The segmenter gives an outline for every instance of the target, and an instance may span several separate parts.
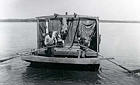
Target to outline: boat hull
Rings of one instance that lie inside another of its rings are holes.
[[[38,56],[34,56],[30,55],[32,56],[22,56],[22,60],[29,62],[31,62],[30,66],[39,67],[44,67],[52,69],[57,69],[72,70],[77,70],[92,71],[96,71],[98,70],[100,65],[99,63],[99,59],[97,58],[64,58],[50,57]]]

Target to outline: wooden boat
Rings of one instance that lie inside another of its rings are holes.
[[[67,15],[67,12],[66,15],[61,15],[55,14],[51,16],[42,16],[34,18],[20,19],[0,19],[0,22],[37,22],[37,49],[32,51],[33,52],[27,52],[31,54],[32,55],[22,55],[22,59],[26,61],[31,62],[31,65],[39,66],[39,67],[43,65],[43,66],[47,66],[47,68],[52,68],[65,69],[67,68],[73,70],[98,70],[98,69],[100,65],[99,56],[101,56],[100,60],[107,60],[112,63],[122,68],[128,72],[130,73],[134,72],[120,65],[115,62],[110,60],[115,58],[106,58],[100,54],[99,53],[99,45],[100,41],[99,28],[99,23],[140,23],[140,21],[129,20],[99,20],[98,17],[84,16],[73,14],[75,15]],[[53,45],[49,46],[45,44],[44,46],[45,40],[44,34],[48,34],[49,32],[50,31],[57,31],[58,35],[60,35],[60,37],[61,41],[57,40]],[[12,57],[12,58],[5,59],[0,61],[1,62],[3,62],[14,58],[16,57]],[[18,53],[18,57],[20,55],[21,57],[20,53]]]
[[[32,55],[26,56],[22,56],[22,58],[23,60],[31,63],[31,65],[40,66],[40,65],[47,66],[47,68],[67,69],[74,70],[88,70],[92,71],[94,70],[98,70],[100,63],[98,56],[99,56],[99,45],[100,41],[99,30],[99,21],[98,17],[94,17],[79,15],[73,14],[75,15],[61,15],[55,14],[51,16],[44,16],[36,17],[37,25],[37,49],[32,52]],[[49,45],[44,44],[46,38],[44,37],[50,34],[48,33],[52,33],[52,37],[54,32],[56,32],[55,36],[53,39],[53,44]]]

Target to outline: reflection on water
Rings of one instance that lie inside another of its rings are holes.
[[[52,83],[57,84],[61,83],[59,84],[68,84],[66,83],[73,84],[78,84],[76,83],[82,84],[86,84],[87,82],[87,84],[91,83],[93,84],[98,82],[96,81],[100,78],[97,76],[98,72],[94,72],[80,71],[74,71],[58,70],[53,70],[42,68],[37,68],[39,69],[35,68],[29,67],[26,69],[26,73],[25,71],[22,76],[24,82],[25,81],[27,83],[31,82],[35,82],[44,85],[42,84],[48,83],[46,84]]]

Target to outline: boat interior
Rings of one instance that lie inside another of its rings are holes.
[[[57,16],[55,15],[53,16],[48,17],[50,16],[37,17],[37,26],[38,24],[37,33],[37,43],[38,47],[36,51],[32,52],[32,54],[47,57],[57,57],[78,58],[91,58],[96,57],[98,56],[99,48],[99,38],[98,23],[98,19],[96,18],[82,17],[74,15],[68,16],[69,15]],[[50,44],[50,41],[46,42],[45,39],[49,38],[45,36],[49,36],[53,37],[53,44]]]

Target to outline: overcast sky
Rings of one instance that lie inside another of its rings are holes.
[[[0,18],[23,18],[34,17],[44,15],[50,15],[56,13],[61,14],[65,14],[63,13],[68,12],[69,14],[73,14],[74,12],[78,14],[85,15],[98,16],[102,19],[119,19],[136,20],[140,20],[140,0],[1,0],[0,5]]]

